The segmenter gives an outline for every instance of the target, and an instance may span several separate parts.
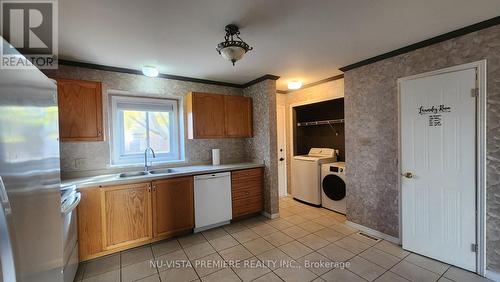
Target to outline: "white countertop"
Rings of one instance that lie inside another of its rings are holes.
[[[250,162],[246,163],[224,164],[215,166],[211,165],[202,165],[178,167],[171,168],[175,171],[174,172],[161,174],[148,174],[148,175],[120,178],[119,173],[113,174],[100,175],[96,176],[63,180],[60,184],[64,186],[69,185],[77,185],[77,188],[82,188],[100,186],[146,182],[154,180],[184,176],[205,174],[210,173],[230,171],[260,167],[264,167],[264,163],[254,163]]]

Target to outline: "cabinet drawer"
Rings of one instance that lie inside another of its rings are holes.
[[[231,174],[233,180],[242,180],[244,179],[257,177],[261,178],[263,173],[262,172],[262,168],[252,168],[254,169],[250,169],[234,171]]]
[[[247,189],[233,190],[232,193],[232,199],[234,200],[250,198],[257,197],[262,197],[262,189],[257,189],[253,188],[251,189]]]
[[[243,199],[233,200],[233,218],[236,218],[245,215],[255,213],[261,211],[263,207],[263,203],[262,196],[254,196],[256,197],[247,198]]]
[[[236,191],[243,190],[247,191],[248,190],[262,190],[263,182],[261,178],[253,178],[246,181],[232,181],[231,186],[232,184],[232,191]]]

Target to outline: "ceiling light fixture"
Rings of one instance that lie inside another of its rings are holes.
[[[288,89],[292,90],[296,90],[301,88],[302,86],[302,82],[300,81],[289,81],[288,84]]]
[[[159,72],[157,68],[153,66],[143,66],[142,68],[142,72],[145,76],[150,77],[157,77],[159,74]]]
[[[225,41],[218,44],[216,50],[221,56],[227,60],[231,61],[234,67],[236,61],[240,60],[244,55],[247,52],[253,49],[239,37],[240,33],[238,26],[231,24],[225,27],[226,34],[225,37]]]

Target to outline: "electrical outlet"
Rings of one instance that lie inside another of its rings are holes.
[[[86,158],[78,158],[74,159],[74,169],[78,169],[82,168],[85,164],[86,162]]]

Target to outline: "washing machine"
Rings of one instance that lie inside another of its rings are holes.
[[[346,214],[346,185],[345,166],[345,162],[335,162],[333,163],[323,164],[321,168],[321,186],[322,194],[321,198],[323,207],[339,213]]]
[[[326,163],[331,163],[336,161],[336,150],[329,148],[311,148],[308,155],[304,155],[294,156],[292,163],[292,179],[291,192],[294,199],[319,207],[321,204],[321,164]]]

